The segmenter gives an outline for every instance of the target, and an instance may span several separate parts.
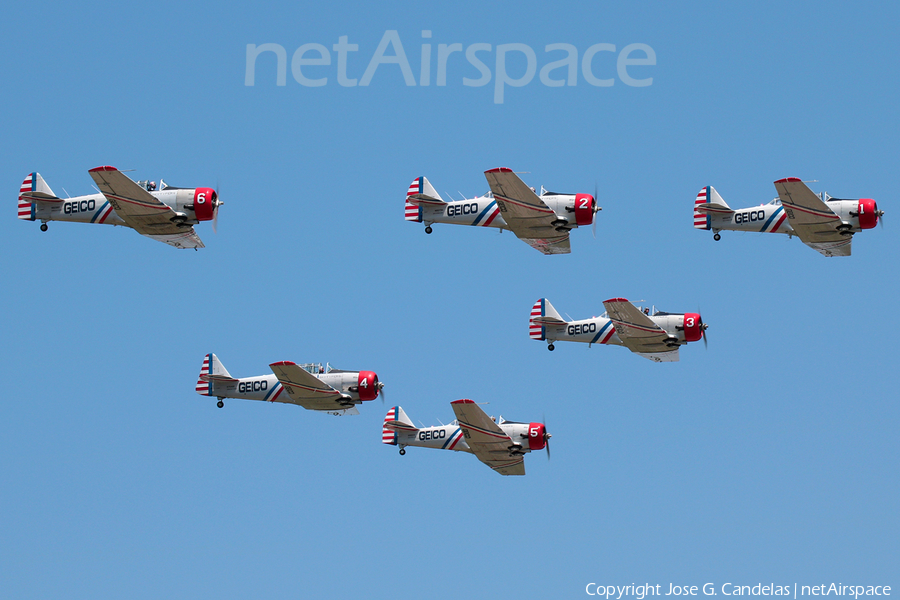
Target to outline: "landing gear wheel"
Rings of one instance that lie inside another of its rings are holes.
[[[220,399],[217,403],[217,407],[219,408],[223,408],[224,406],[224,402],[221,400]]]
[[[714,240],[716,241],[720,241],[721,237],[719,233],[715,233],[717,234],[714,234]]]
[[[431,226],[426,226],[425,230],[426,234],[431,234],[433,230]]]
[[[48,229],[48,225],[46,223],[42,223],[40,226],[40,230],[45,233]]]
[[[554,344],[550,343],[548,346],[548,350],[550,351],[553,351],[555,348]]]
[[[837,230],[842,232],[850,230],[853,227],[849,224],[844,223],[844,224],[839,225],[837,226]]]
[[[402,448],[399,451],[399,453],[401,456],[406,454],[406,450]]]
[[[854,232],[845,230],[841,230],[840,229],[839,234],[846,237],[848,236],[852,236]]]

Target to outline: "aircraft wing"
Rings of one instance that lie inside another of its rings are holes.
[[[568,230],[559,233],[551,223],[557,219],[555,212],[551,209],[510,169],[501,167],[485,171],[485,175],[500,211],[510,230],[520,239],[544,254],[566,254],[571,252]]]
[[[450,402],[459,424],[462,429],[469,447],[478,459],[502,475],[525,475],[524,458],[520,455],[512,455],[509,449],[513,444],[512,439],[476,404],[472,400],[464,399]]]
[[[668,333],[660,327],[636,307],[624,298],[615,298],[607,300],[603,303],[620,339],[624,345],[634,352],[642,354],[653,354],[670,353],[673,349],[666,344],[670,337]],[[656,362],[670,362],[671,360],[661,359]],[[677,361],[677,352],[674,357]],[[646,357],[654,360],[651,356]]]
[[[141,234],[179,248],[199,248],[204,246],[194,231],[193,227],[176,225],[171,219],[177,215],[172,208],[163,203],[112,166],[102,166],[89,170],[90,175],[99,189],[126,224]]]
[[[296,364],[290,361],[281,361],[269,365],[278,380],[282,385],[291,402],[308,409],[334,413],[354,408],[351,402],[344,400],[340,391],[326,384]],[[358,415],[358,411],[349,413]]]
[[[842,234],[838,228],[843,223],[840,217],[836,214],[798,178],[786,178],[774,182],[778,194],[790,224],[797,236],[807,245],[826,256],[849,256],[851,252],[852,235],[848,233]]]

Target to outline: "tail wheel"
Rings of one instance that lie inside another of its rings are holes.
[[[405,455],[406,454],[406,450],[403,448],[402,447],[399,451],[400,456],[401,455]]]
[[[40,230],[45,233],[48,229],[48,225],[46,223],[42,223],[40,226]]]
[[[426,226],[425,230],[426,234],[431,234],[433,230],[431,226]]]
[[[219,408],[223,408],[224,406],[224,402],[221,400],[220,399],[217,403],[217,407]]]
[[[722,236],[718,233],[714,234],[714,240],[716,241],[720,241],[721,237]]]
[[[548,346],[548,350],[550,351],[553,351],[555,348],[554,344],[550,343]]]

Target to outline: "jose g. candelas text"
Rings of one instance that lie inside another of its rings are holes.
[[[621,600],[629,597],[638,600],[642,600],[650,596],[695,596],[699,595],[712,596],[720,595],[727,596],[788,596],[796,599],[800,596],[845,596],[857,599],[862,596],[891,596],[891,587],[882,585],[845,585],[841,583],[824,583],[816,585],[800,585],[796,583],[784,585],[758,583],[754,585],[742,585],[731,583],[720,584],[706,583],[701,586],[693,585],[678,585],[670,583],[666,586],[659,584],[606,585],[594,583],[588,583],[584,591],[591,596],[602,596],[609,600]]]
[[[540,59],[534,49],[523,43],[492,44],[488,43],[474,43],[465,47],[460,43],[421,43],[417,80],[397,30],[387,30],[368,60],[364,48],[362,56],[358,44],[349,43],[348,36],[340,36],[331,49],[319,43],[305,43],[292,52],[289,70],[297,84],[308,87],[322,87],[334,80],[342,87],[368,86],[380,67],[399,69],[406,86],[431,86],[434,67],[434,86],[447,86],[447,65],[460,65],[471,74],[479,73],[478,78],[460,77],[463,86],[480,87],[494,82],[494,103],[502,105],[506,86],[522,87],[533,82],[536,73],[541,84],[550,87],[576,86],[580,76],[589,86],[612,87],[618,80],[630,87],[646,87],[652,85],[653,79],[648,68],[656,65],[656,53],[648,44],[632,43],[619,49],[612,43],[599,43],[588,46],[581,54],[575,45],[567,43],[546,44]],[[255,86],[257,62],[262,63],[270,83],[271,61],[275,60],[275,85],[285,87],[287,80],[288,52],[281,44],[267,43],[259,45],[246,44],[245,86]],[[524,57],[525,69],[517,68],[516,77],[507,72],[507,58],[515,56],[518,63]],[[420,33],[423,40],[430,40],[433,32],[425,30]],[[367,65],[360,78],[350,76],[358,75],[363,64]]]

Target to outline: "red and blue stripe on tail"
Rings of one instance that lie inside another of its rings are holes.
[[[694,220],[693,219],[694,228],[707,230],[711,229],[711,218],[709,214],[703,213],[697,210],[697,206],[709,202],[710,191],[710,187],[708,186],[701,189],[697,196],[695,201]]]

